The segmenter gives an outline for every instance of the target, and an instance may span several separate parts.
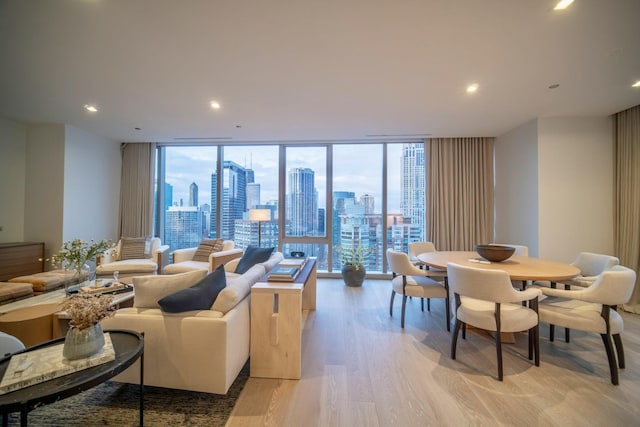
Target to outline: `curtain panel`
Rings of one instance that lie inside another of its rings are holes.
[[[475,245],[493,242],[494,230],[494,146],[495,138],[430,138],[425,140],[425,153],[427,165],[426,196],[427,226],[427,238],[434,243],[438,250],[475,250]]]
[[[120,236],[127,237],[136,237],[149,236],[153,234],[153,207],[154,187],[153,182],[155,170],[155,143],[124,143],[121,148],[122,158],[121,188],[120,197]]]
[[[614,115],[613,137],[614,155],[614,250],[622,265],[626,266],[638,272],[640,265],[640,105]],[[624,310],[640,314],[640,282],[637,277],[634,293],[629,303],[624,305]]]

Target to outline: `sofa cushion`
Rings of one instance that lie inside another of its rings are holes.
[[[158,304],[163,312],[174,313],[179,313],[194,310],[209,310],[218,295],[226,286],[225,272],[222,266],[211,273],[207,275],[193,286],[178,291],[170,294],[158,300]]]
[[[242,257],[238,263],[234,272],[236,273],[243,274],[249,270],[253,266],[258,263],[261,263],[267,261],[271,255],[275,247],[263,248],[249,245],[246,249]]]
[[[210,253],[217,252],[222,251],[224,239],[220,238],[221,239],[202,239],[193,257],[193,261],[208,262]]]
[[[227,285],[218,295],[211,309],[225,314],[232,309],[250,293],[251,287],[263,277],[265,273],[265,268],[261,265],[255,265],[242,275],[235,277],[230,277],[227,281]]]
[[[159,275],[139,276],[133,277],[134,295],[134,307],[139,308],[160,308],[157,301],[165,296],[182,289],[187,288],[193,285],[203,278],[207,274],[207,270],[196,270],[190,272],[171,275]]]
[[[136,259],[144,259],[150,257],[150,237],[142,237],[132,238],[122,237],[120,244],[119,260]]]

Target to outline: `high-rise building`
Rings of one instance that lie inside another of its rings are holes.
[[[315,177],[314,171],[308,168],[293,168],[289,170],[287,195],[286,218],[288,225],[288,234],[294,236],[313,236],[317,235],[318,231],[317,210],[318,196],[314,181]]]
[[[221,237],[230,240],[234,240],[235,227],[234,223],[236,219],[242,219],[246,211],[247,201],[246,195],[247,187],[247,174],[245,168],[232,161],[224,161],[223,166],[222,197],[221,222],[221,230],[216,230],[217,214],[217,175],[214,171],[211,178],[211,205],[210,236]]]
[[[203,214],[198,207],[191,206],[187,207],[181,207],[171,206],[165,213],[165,223],[164,244],[170,245],[170,251],[183,248],[199,246],[198,245],[203,236]]]
[[[198,205],[198,188],[197,184],[194,182],[190,185],[189,192],[189,206],[193,206],[197,207]]]
[[[373,196],[369,194],[363,194],[360,198],[360,204],[364,205],[365,210],[364,214],[367,215],[373,215],[374,213],[374,206],[375,208],[374,200],[374,196]]]
[[[251,209],[255,208],[261,204],[260,197],[261,185],[258,183],[248,183],[246,192],[247,196],[247,209]]]
[[[408,144],[403,144],[401,158],[401,207],[403,216],[407,218],[421,230],[425,229],[425,152],[423,143],[412,143]],[[421,231],[419,240],[424,240],[424,232]]]
[[[173,205],[173,186],[170,184],[165,182],[164,187],[164,211],[168,210],[169,207]]]

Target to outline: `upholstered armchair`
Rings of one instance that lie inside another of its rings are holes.
[[[127,277],[138,275],[161,274],[168,261],[168,257],[169,245],[161,245],[161,239],[157,237],[149,238],[142,237],[140,238],[121,238],[115,248],[107,251],[102,255],[99,265],[95,268],[97,277],[112,277],[114,272],[118,271],[120,277]]]
[[[403,298],[402,302],[401,323],[401,327],[404,328],[404,324],[407,298],[413,296],[421,298],[421,308],[424,312],[424,298],[441,298],[445,300],[446,324],[447,331],[450,331],[450,310],[448,286],[445,278],[446,272],[419,269],[413,264],[406,253],[394,251],[391,249],[387,249],[386,254],[389,267],[393,274],[390,304],[390,316],[393,316],[393,304],[396,293],[401,294]],[[434,278],[443,279],[442,281],[433,280]],[[430,311],[430,304],[427,309]]]
[[[515,332],[528,331],[529,341],[529,360],[534,360],[535,366],[539,366],[539,337],[538,298],[541,294],[541,290],[534,288],[529,288],[523,291],[518,291],[513,288],[509,275],[504,271],[475,268],[449,263],[447,269],[450,289],[455,299],[455,325],[451,340],[451,359],[456,359],[457,338],[461,328],[463,332],[463,339],[466,338],[466,326],[470,325],[488,331],[495,331],[495,338],[497,358],[498,376],[499,381],[503,381],[503,370],[501,336],[501,332]],[[524,301],[529,301],[529,307],[519,304]]]
[[[206,270],[209,272],[215,271],[218,266],[225,264],[234,259],[239,258],[243,255],[243,250],[235,247],[234,241],[228,240],[224,240],[220,250],[211,250],[208,255],[205,253],[199,253],[200,246],[191,248],[179,249],[172,252],[172,263],[166,266],[164,270],[164,274],[173,274],[196,270]]]
[[[422,253],[435,252],[436,250],[435,246],[432,242],[424,241],[418,242],[412,242],[408,243],[408,253],[410,261],[415,265],[421,268],[424,268],[424,263],[417,258],[418,255]]]
[[[619,381],[618,376],[618,368],[625,368],[624,352],[620,334],[623,329],[623,319],[617,311],[617,306],[627,303],[633,294],[636,278],[636,273],[627,267],[615,266],[600,274],[589,288],[573,290],[546,288],[541,288],[542,293],[547,297],[540,302],[539,309],[540,321],[550,324],[550,341],[553,341],[553,329],[556,325],[571,329],[575,329],[600,334],[607,354],[610,370],[612,384],[617,385]],[[617,364],[611,341],[612,337],[617,355]]]

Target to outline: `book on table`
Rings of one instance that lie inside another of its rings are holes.
[[[300,272],[300,268],[296,267],[284,266],[278,265],[269,272],[267,276],[268,280],[273,281],[294,281],[296,277]]]
[[[307,260],[306,258],[285,258],[277,265],[285,267],[297,267],[301,270],[303,268]]]

